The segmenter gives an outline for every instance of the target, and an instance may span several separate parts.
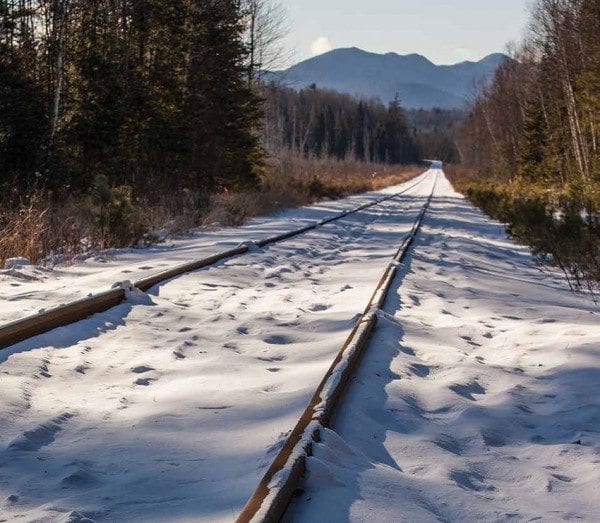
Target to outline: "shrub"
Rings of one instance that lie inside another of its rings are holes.
[[[144,236],[147,230],[147,224],[142,213],[142,209],[133,202],[131,187],[123,185],[112,187],[108,184],[108,180],[104,175],[100,175],[95,178],[93,193],[93,199],[98,204],[97,213],[98,227],[107,245],[122,246],[138,243]]]

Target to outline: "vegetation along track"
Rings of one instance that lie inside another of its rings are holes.
[[[93,314],[102,312],[121,303],[127,297],[127,290],[123,285],[96,294],[10,322],[0,327],[0,350],[19,342],[61,326],[69,325],[86,318]],[[142,279],[132,284],[131,286],[145,292],[155,285],[180,275],[210,266],[220,261],[248,253],[252,246],[263,247],[297,236],[371,207],[375,206],[404,194],[422,182],[426,179],[422,176],[418,181],[400,191],[335,215],[331,217],[298,229],[286,232],[254,242],[241,244],[237,247],[194,261],[182,264]]]
[[[318,386],[308,405],[282,447],[237,518],[236,523],[272,523],[280,521],[305,470],[305,459],[312,453],[312,441],[319,441],[319,429],[328,425],[362,352],[367,345],[377,321],[378,312],[383,305],[398,267],[404,260],[419,230],[434,193],[439,175],[436,175],[431,192],[416,218],[408,235],[404,238],[390,263],[378,283],[363,313],[356,323],[330,367]]]

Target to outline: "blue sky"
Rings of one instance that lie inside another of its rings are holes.
[[[285,44],[294,51],[290,63],[299,61],[332,48],[355,46],[373,52],[419,53],[424,55],[437,64],[450,64],[465,60],[477,60],[490,53],[504,51],[507,42],[519,40],[525,30],[528,14],[528,0],[299,0],[280,0],[288,14],[290,31]]]

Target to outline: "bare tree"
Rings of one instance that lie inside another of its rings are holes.
[[[56,19],[54,25],[56,45],[55,83],[52,110],[52,115],[50,141],[53,141],[55,136],[59,120],[61,95],[62,94],[63,78],[64,46],[64,41],[66,26],[66,21],[68,5],[68,0],[56,0],[55,5],[55,15]]]
[[[260,79],[265,71],[276,69],[284,64],[290,56],[283,43],[283,39],[288,32],[287,15],[283,6],[275,0],[244,0],[244,9],[247,26],[246,39],[248,50],[248,79],[251,84]]]

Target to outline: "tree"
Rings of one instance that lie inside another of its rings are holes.
[[[256,183],[257,177],[256,166],[260,164],[261,156],[256,130],[261,116],[260,101],[246,81],[246,49],[242,40],[244,30],[243,19],[234,0],[196,0],[192,22],[193,29],[186,99],[186,107],[190,154],[189,169],[195,187],[204,187],[210,190],[220,186],[226,187]]]
[[[275,69],[282,65],[289,56],[281,41],[287,33],[286,14],[282,5],[274,0],[243,0],[242,9],[245,24],[244,41],[247,47],[247,56],[248,82],[253,83],[261,80],[263,72]]]

